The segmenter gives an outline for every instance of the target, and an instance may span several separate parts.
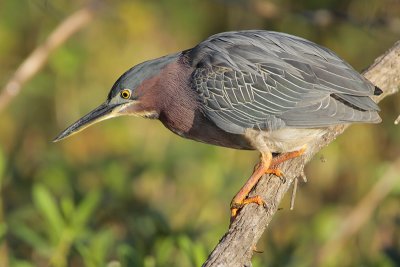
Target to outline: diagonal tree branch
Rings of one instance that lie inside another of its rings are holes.
[[[252,191],[250,195],[259,195],[265,200],[268,205],[267,211],[262,207],[255,205],[248,205],[243,208],[236,219],[230,226],[228,231],[222,238],[219,243],[203,265],[203,267],[218,266],[251,266],[251,258],[253,254],[253,250],[261,236],[272,219],[283,197],[289,189],[293,181],[302,174],[305,164],[320,150],[331,142],[348,127],[344,125],[340,125],[331,128],[330,132],[326,134],[312,147],[308,147],[308,153],[302,157],[291,160],[281,165],[281,169],[285,173],[287,180],[283,183],[275,177],[270,175],[261,179],[256,188]],[[363,74],[368,79],[384,91],[382,95],[376,98],[377,103],[386,96],[396,93],[400,85],[400,78],[398,74],[400,71],[400,40],[395,45],[373,63]]]
[[[4,87],[0,93],[0,113],[11,101],[11,100],[19,94],[24,84],[28,81],[44,66],[52,52],[59,47],[74,34],[90,22],[93,18],[94,10],[97,5],[92,3],[77,11],[69,16],[59,24],[44,42],[32,51],[30,55],[24,60]]]

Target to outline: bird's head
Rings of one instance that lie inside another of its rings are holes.
[[[53,141],[56,142],[66,138],[98,122],[115,117],[123,115],[132,115],[150,118],[157,118],[159,114],[156,103],[155,98],[160,97],[151,93],[150,88],[154,87],[159,75],[166,65],[176,58],[176,55],[171,55],[139,64],[124,73],[114,84],[108,95],[107,100],[99,106],[78,120],[58,135]]]

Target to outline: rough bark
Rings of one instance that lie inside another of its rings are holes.
[[[280,179],[271,175],[263,177],[253,191],[249,195],[258,195],[262,197],[268,205],[267,210],[260,206],[254,205],[248,205],[243,208],[234,222],[230,225],[229,229],[209,256],[203,267],[218,266],[251,266],[251,258],[254,252],[253,250],[261,236],[268,226],[277,210],[280,202],[296,178],[302,176],[304,165],[320,150],[331,142],[347,128],[347,126],[341,125],[333,128],[312,147],[308,147],[308,153],[302,157],[291,160],[281,165],[281,169],[285,175],[286,181],[284,184]],[[369,80],[384,91],[382,95],[376,98],[377,103],[386,96],[396,93],[400,85],[400,40],[394,46],[376,60],[363,74]]]

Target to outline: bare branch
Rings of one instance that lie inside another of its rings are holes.
[[[19,94],[24,84],[28,81],[44,66],[52,52],[60,46],[76,32],[89,23],[93,18],[94,4],[91,4],[77,11],[68,17],[58,25],[58,26],[49,36],[44,43],[37,47],[22,63],[4,87],[0,94],[0,113],[11,101],[11,100]]]
[[[253,250],[262,234],[272,219],[283,197],[290,187],[295,177],[301,177],[305,164],[322,148],[331,142],[348,127],[344,125],[340,125],[333,128],[316,143],[314,147],[308,147],[308,153],[301,158],[296,158],[282,164],[281,167],[287,178],[286,183],[282,183],[279,179],[271,175],[261,179],[256,188],[251,192],[250,196],[255,195],[261,195],[268,205],[268,210],[256,205],[248,205],[243,208],[236,219],[230,226],[228,231],[222,238],[203,266],[205,267],[216,266],[251,266],[251,258],[253,254]],[[385,97],[396,92],[400,84],[400,78],[397,76],[400,71],[400,42],[397,42],[393,47],[380,57],[364,72],[364,76],[384,91],[382,95],[376,98],[377,103]]]
[[[294,208],[295,199],[297,194],[297,190],[299,179],[300,178],[295,178],[294,180],[292,192],[291,197],[290,206],[290,210],[293,210]]]

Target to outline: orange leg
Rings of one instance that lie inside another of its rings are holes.
[[[270,165],[269,169],[267,173],[274,174],[279,177],[284,179],[281,180],[285,181],[285,179],[283,176],[283,174],[278,167],[278,165],[286,161],[300,156],[303,155],[306,150],[306,145],[299,150],[281,154],[273,158]]]
[[[292,159],[300,156],[303,155],[306,150],[306,146],[304,146],[299,150],[290,152],[281,154],[273,158],[271,162],[271,167],[275,167],[280,164],[290,159]]]
[[[231,222],[236,217],[239,209],[245,205],[253,203],[266,207],[266,203],[262,200],[260,196],[247,197],[249,193],[259,181],[261,177],[265,174],[273,174],[279,177],[284,176],[277,166],[281,163],[285,161],[302,155],[305,151],[306,147],[305,146],[300,150],[282,154],[274,158],[273,158],[271,153],[261,153],[261,158],[259,163],[255,167],[253,173],[244,185],[231,201]]]

